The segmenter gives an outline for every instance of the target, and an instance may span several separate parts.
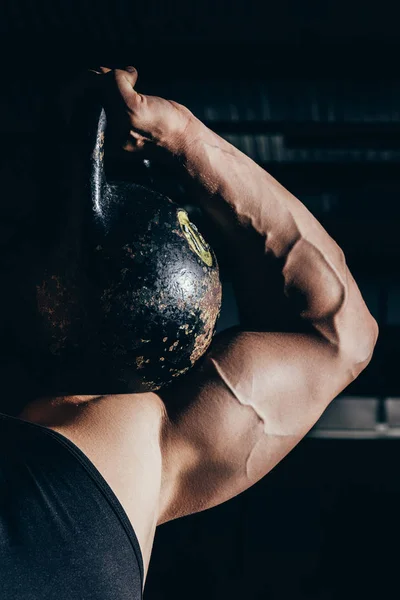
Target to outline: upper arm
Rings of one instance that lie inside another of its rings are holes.
[[[208,508],[225,501],[251,486],[275,466],[300,440],[316,422],[331,400],[356,377],[361,367],[347,357],[335,346],[316,334],[302,334],[251,332],[228,330],[216,337],[210,350],[200,366],[172,388],[164,396],[169,417],[162,443],[164,462],[160,518],[159,523],[187,514]]]

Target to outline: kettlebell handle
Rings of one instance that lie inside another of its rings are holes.
[[[96,103],[90,106],[88,123],[90,144],[89,149],[90,162],[89,163],[89,188],[92,208],[98,218],[103,221],[105,217],[106,204],[105,199],[109,196],[108,192],[109,186],[106,177],[104,160],[105,146],[105,137],[107,126],[107,119],[105,109],[100,104]],[[143,159],[136,167],[139,184],[150,188],[154,188],[153,173],[152,165],[148,159]]]
[[[98,216],[102,217],[102,200],[107,184],[104,167],[104,152],[105,134],[107,123],[106,113],[102,106],[98,106],[96,114],[95,131],[90,161],[90,185],[92,205],[95,212]]]

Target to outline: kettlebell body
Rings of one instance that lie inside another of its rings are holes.
[[[204,353],[211,342],[221,305],[221,287],[216,257],[185,211],[168,198],[146,187],[128,182],[107,182],[104,167],[104,145],[107,116],[101,107],[96,107],[95,112],[95,126],[88,134],[90,152],[81,192],[82,200],[68,225],[68,234],[62,237],[62,246],[49,259],[36,286],[37,308],[36,330],[40,338],[40,355],[52,372],[53,388],[59,380],[62,389],[57,393],[114,393],[143,392],[156,390],[188,371]]]

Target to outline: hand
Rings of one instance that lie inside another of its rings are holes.
[[[102,78],[100,87],[104,92],[104,101],[106,110],[109,109],[108,119],[113,137],[123,149],[132,152],[149,148],[149,146],[159,146],[170,151],[174,154],[179,152],[180,148],[185,145],[185,133],[194,118],[191,112],[183,106],[175,102],[154,96],[147,96],[139,93],[134,89],[138,76],[137,70],[133,67],[112,70],[102,66],[98,71],[92,71]]]

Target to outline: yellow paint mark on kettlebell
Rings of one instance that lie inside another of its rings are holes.
[[[187,240],[191,249],[196,253],[207,266],[211,267],[213,264],[213,259],[209,247],[195,225],[190,222],[188,215],[184,210],[180,209],[178,212],[178,218],[181,228],[181,229]]]

